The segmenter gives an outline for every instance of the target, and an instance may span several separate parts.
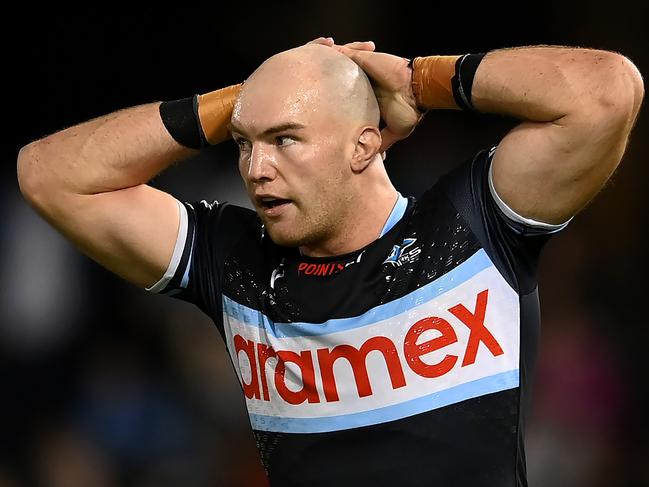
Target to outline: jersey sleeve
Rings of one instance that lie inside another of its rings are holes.
[[[521,216],[508,206],[500,197],[497,192],[493,183],[493,167],[492,162],[496,147],[493,147],[486,156],[486,164],[488,167],[488,184],[490,196],[500,211],[504,221],[514,232],[523,236],[535,234],[540,235],[545,234],[549,235],[563,230],[570,222],[572,218],[561,224],[552,224],[539,221]]]
[[[519,288],[523,293],[531,291],[536,285],[537,266],[541,251],[551,236],[565,229],[570,220],[562,224],[551,224],[530,219],[518,214],[505,203],[496,192],[492,179],[491,165],[496,146],[488,150],[481,151],[474,157],[442,178],[440,182],[451,202],[466,221],[494,262],[515,287]]]
[[[236,219],[228,218],[228,214],[238,207],[223,203],[202,201],[198,202],[178,202],[180,221],[176,242],[167,270],[159,281],[146,289],[147,291],[169,296],[193,303],[214,319],[220,316],[221,279],[223,262],[232,243],[237,237]]]

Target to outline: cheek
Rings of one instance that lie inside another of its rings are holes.
[[[303,170],[308,172],[319,179],[338,179],[338,175],[344,172],[346,167],[349,167],[346,151],[346,147],[333,137],[323,138],[323,139],[316,144],[311,145],[301,154],[302,158],[301,166]]]
[[[282,161],[278,165],[281,176],[292,188],[296,197],[313,210],[315,206],[324,206],[328,207],[335,203],[331,199],[336,199],[341,192],[345,192],[346,184],[351,176],[347,146],[342,144],[340,140],[332,136],[320,138],[317,142],[297,146],[286,151],[283,155]]]

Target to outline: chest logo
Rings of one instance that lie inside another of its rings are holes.
[[[394,245],[387,259],[382,263],[391,265],[395,267],[399,267],[405,264],[415,262],[419,257],[421,253],[421,248],[415,245],[417,238],[405,238],[401,244],[402,245]]]

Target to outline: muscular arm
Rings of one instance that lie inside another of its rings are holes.
[[[90,257],[113,272],[140,286],[150,286],[162,276],[171,257],[179,225],[179,214],[177,202],[172,196],[144,184],[175,161],[189,157],[195,152],[180,145],[169,135],[161,120],[158,102],[123,110],[76,125],[32,143],[22,148],[18,158],[18,179],[22,193],[30,204],[51,224]]]
[[[547,223],[562,223],[578,212],[596,195],[621,161],[642,101],[644,90],[641,75],[628,59],[614,52],[576,48],[539,46],[493,51],[487,54],[479,66],[473,82],[472,101],[475,108],[481,112],[505,114],[521,119],[521,123],[509,132],[499,144],[493,160],[493,181],[496,191],[508,206],[522,216]]]
[[[614,171],[622,158],[644,95],[643,79],[631,61],[619,54],[607,51],[568,47],[533,46],[491,51],[484,57],[475,74],[471,99],[473,105],[478,111],[512,116],[522,120],[499,144],[493,160],[493,183],[498,195],[510,209],[524,217],[546,223],[563,223],[580,210],[594,197]],[[417,102],[426,109],[449,108],[448,99],[452,99],[450,73],[454,70],[442,56],[431,56],[417,74],[418,81],[427,87],[427,96],[417,99],[411,84],[415,77],[406,59],[384,53],[373,52],[353,45],[337,46],[331,41],[323,41],[356,61],[378,85],[384,96],[378,98],[381,112],[389,130],[384,129],[384,148],[408,135],[419,121]],[[453,66],[458,56],[450,56]]]

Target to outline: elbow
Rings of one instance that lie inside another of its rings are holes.
[[[626,81],[625,85],[625,89],[631,96],[629,111],[631,122],[632,125],[637,118],[641,106],[644,98],[644,83],[642,75],[638,69],[628,58],[624,58],[624,76]]]
[[[17,162],[17,181],[22,195],[29,201],[31,195],[36,191],[35,179],[34,162],[35,157],[34,152],[34,142],[21,148],[18,155]]]
[[[37,208],[42,206],[46,196],[46,192],[47,184],[40,168],[40,156],[37,142],[33,142],[20,149],[17,160],[17,181],[22,195],[29,204]]]
[[[634,125],[644,97],[644,82],[641,74],[631,60],[617,53],[607,53],[600,62],[601,66],[600,75],[597,80],[599,88],[596,92],[594,105],[595,118],[603,121],[611,126],[628,133]]]

